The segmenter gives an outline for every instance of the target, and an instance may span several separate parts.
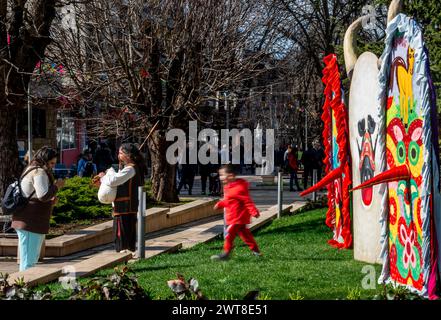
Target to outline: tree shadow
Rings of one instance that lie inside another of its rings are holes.
[[[328,230],[323,219],[315,219],[317,220],[308,221],[291,225],[284,226],[272,228],[265,230],[261,230],[255,234],[262,235],[274,234],[287,233],[309,233],[312,231],[323,232],[327,232]]]
[[[168,269],[177,268],[185,268],[194,267],[194,265],[190,264],[182,265],[176,264],[178,265],[171,265],[153,266],[149,266],[133,268],[132,266],[132,271],[136,273],[140,272],[157,271]]]

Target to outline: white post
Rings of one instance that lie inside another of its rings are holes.
[[[138,210],[137,224],[138,222],[137,229],[137,256],[140,260],[145,258],[145,205],[146,207],[145,201],[146,197],[145,196],[145,192],[143,191],[143,187],[141,186],[142,187],[138,187],[138,197],[139,201]]]
[[[317,183],[317,169],[313,169],[313,181],[312,185],[318,184]],[[313,192],[312,195],[312,201],[316,201],[316,192]]]
[[[278,175],[278,214],[277,218],[279,219],[281,216],[283,208],[283,174],[281,170],[279,170]]]
[[[30,93],[30,86],[31,84],[29,80],[27,91],[28,113],[28,148],[29,160],[29,164],[31,161],[33,156],[32,153],[33,148],[32,143],[32,109]]]

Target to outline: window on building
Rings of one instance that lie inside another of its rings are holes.
[[[57,143],[58,147],[62,150],[71,149],[76,149],[76,138],[75,121],[73,117],[68,114],[64,113],[57,113]]]
[[[47,138],[46,131],[46,110],[37,108],[32,108],[32,134],[33,138]],[[27,109],[23,109],[18,113],[17,122],[17,138],[27,138],[28,132],[28,116]]]

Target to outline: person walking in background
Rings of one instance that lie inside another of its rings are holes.
[[[281,169],[282,169],[284,165],[284,161],[283,159],[285,151],[284,145],[282,144],[281,144],[278,149],[274,151],[274,156],[275,166]]]
[[[197,168],[197,164],[191,164],[189,163],[190,155],[189,156],[190,148],[190,144],[188,144],[186,149],[185,158],[185,163],[182,163],[181,168],[181,178],[177,189],[178,195],[185,184],[186,185],[188,186],[188,194],[192,196],[192,192],[194,181],[195,176]]]
[[[98,147],[95,154],[94,162],[96,165],[98,173],[99,172],[103,172],[109,168],[114,162],[114,158],[112,157],[112,153],[110,149],[105,142],[101,142]]]
[[[261,256],[259,248],[250,230],[247,226],[251,221],[251,216],[258,218],[260,214],[249,194],[249,185],[246,180],[237,178],[233,165],[228,164],[221,167],[219,171],[220,179],[224,186],[224,198],[214,206],[214,210],[225,209],[226,237],[225,235],[224,249],[222,253],[211,257],[212,260],[227,260],[230,256],[234,245],[234,241],[237,235],[245,242],[256,256]]]
[[[214,153],[217,157],[216,161],[210,161],[208,165],[208,176],[209,184],[208,189],[210,197],[211,196],[216,196],[220,195],[220,184],[219,175],[218,171],[220,167],[220,153],[217,147],[211,144],[210,145],[209,147],[210,151],[210,155]]]
[[[302,191],[302,189],[300,188],[297,175],[298,171],[298,163],[297,152],[298,152],[297,148],[293,148],[292,146],[288,146],[287,163],[288,173],[289,171],[290,177],[290,192],[295,191],[293,187],[294,180],[297,188],[297,191]]]
[[[201,193],[202,195],[206,195],[207,184],[207,180],[209,180],[210,170],[210,163],[204,164],[202,164],[199,160],[198,169],[200,170],[198,170],[201,177],[201,189],[202,189]]]
[[[286,145],[286,149],[283,154],[283,163],[285,163],[286,165],[287,162],[289,150],[290,145],[288,145],[290,144]]]
[[[176,181],[176,186],[178,186],[182,178],[182,165],[185,154],[184,156],[185,149],[183,151],[181,147],[178,147],[176,158],[176,176],[175,183]]]
[[[196,169],[197,165],[191,164],[182,164],[182,169],[181,178],[177,189],[178,193],[179,194],[181,190],[184,185],[188,185],[188,194],[192,196],[192,191],[194,183],[195,173],[196,175]]]
[[[221,186],[219,174],[218,169],[219,171],[220,165],[216,164],[212,164],[210,165],[209,182],[209,195],[212,196],[219,196],[221,193]]]
[[[247,175],[248,174],[252,174],[253,172],[253,145],[251,144],[245,144],[244,147],[244,161]]]
[[[53,207],[57,201],[56,195],[59,189],[63,187],[65,183],[62,179],[55,180],[53,176],[52,171],[56,164],[58,155],[56,151],[49,147],[45,146],[37,151],[31,161],[22,174],[20,183],[24,197],[29,198],[29,202],[23,209],[19,210],[12,215],[12,227],[16,230],[18,237],[18,242],[20,263],[19,270],[23,271],[34,266],[37,262],[39,257],[42,244],[46,235],[49,231],[50,221]]]
[[[311,143],[308,143],[307,150],[302,154],[301,163],[302,163],[304,168],[303,179],[303,185],[304,189],[308,189],[308,180],[310,176],[312,179],[312,174],[314,158],[314,152],[313,147]]]
[[[77,172],[78,176],[83,177],[91,177],[97,174],[97,167],[95,163],[93,163],[93,157],[91,152],[87,150],[87,151],[84,152],[83,157],[79,160],[77,168]]]
[[[138,187],[143,186],[146,169],[146,164],[144,159],[136,145],[129,143],[121,144],[118,155],[119,163],[119,171],[113,175],[107,175],[102,172],[98,175],[101,177],[101,182],[110,187],[117,187],[116,199],[113,203],[113,226],[114,240],[116,252],[124,252],[128,250],[134,252],[136,249],[136,228],[138,205]]]
[[[230,158],[229,157],[230,153],[229,149],[226,144],[223,144],[223,145],[220,151],[220,164],[226,164],[230,162]]]
[[[321,180],[322,173],[323,163],[325,156],[324,150],[321,146],[319,141],[315,141],[314,143],[313,154],[313,164],[312,169],[318,170],[317,171],[317,181]]]

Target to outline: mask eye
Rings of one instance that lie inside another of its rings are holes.
[[[364,136],[365,130],[365,119],[363,119],[358,122],[358,130],[359,134],[361,137]]]
[[[405,163],[406,159],[406,149],[405,145],[403,141],[400,141],[397,145],[397,158],[400,164],[401,164]]]
[[[372,117],[369,114],[368,119],[368,131],[371,135],[373,134],[375,130],[376,124]]]
[[[409,154],[408,154],[411,164],[415,166],[418,164],[420,149],[418,145],[418,144],[413,141],[409,144]]]

